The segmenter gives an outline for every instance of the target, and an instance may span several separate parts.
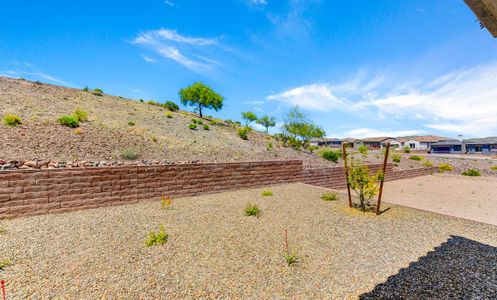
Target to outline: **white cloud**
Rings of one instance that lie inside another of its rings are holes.
[[[164,3],[169,6],[172,7],[176,6],[175,5],[173,1],[168,0],[164,0]]]
[[[146,55],[142,55],[142,57],[146,62],[153,63],[158,63],[159,61],[153,58]]]
[[[22,77],[24,76],[29,77],[36,79],[43,79],[48,81],[54,83],[66,86],[73,86],[73,85],[65,81],[40,71],[18,71],[11,70],[7,71],[4,71],[5,75],[11,77],[13,76]]]
[[[367,128],[358,128],[345,132],[340,138],[351,137],[357,138],[376,137],[397,137],[402,136],[419,135],[427,133],[421,130],[382,130]]]
[[[243,101],[242,103],[246,105],[261,105],[265,103],[264,101],[256,100],[254,101]]]
[[[147,48],[161,56],[176,62],[191,70],[198,72],[204,72],[210,70],[220,64],[216,60],[209,58],[202,54],[203,50],[207,47],[219,45],[217,39],[204,38],[184,36],[179,34],[174,30],[168,29],[160,29],[158,30],[152,30],[141,33],[133,40],[133,43]],[[155,62],[154,59],[147,56],[143,56],[144,60],[148,62]]]
[[[274,94],[266,97],[267,100],[278,101],[291,105],[297,105],[305,109],[318,110],[324,111],[339,107],[344,109],[347,107],[347,103],[333,94],[333,87],[327,84],[312,84],[291,89],[287,91],[278,94]]]
[[[255,5],[266,5],[269,3],[265,0],[249,0],[249,3]]]

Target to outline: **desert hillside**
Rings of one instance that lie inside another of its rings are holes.
[[[274,139],[258,132],[249,133],[249,140],[243,140],[237,135],[235,126],[224,123],[213,124],[208,120],[201,120],[210,127],[208,131],[199,125],[195,131],[188,128],[193,118],[199,119],[196,115],[183,111],[174,112],[171,119],[165,116],[167,110],[162,107],[116,96],[104,94],[100,96],[87,91],[18,79],[0,77],[0,117],[12,114],[22,118],[22,125],[15,127],[0,124],[0,138],[2,146],[0,150],[0,159],[5,162],[14,161],[42,161],[77,162],[89,165],[128,163],[162,163],[194,161],[207,162],[218,162],[262,160],[302,159],[307,166],[322,166],[330,163],[314,155],[283,147]],[[60,116],[72,114],[77,108],[88,112],[88,121],[80,123],[79,130],[58,124],[57,120]],[[131,152],[137,155],[136,159],[123,159],[123,153]]]

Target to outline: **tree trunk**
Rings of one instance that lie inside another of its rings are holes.
[[[198,110],[199,108],[199,112],[200,118],[204,117],[202,115],[202,105],[199,105]]]

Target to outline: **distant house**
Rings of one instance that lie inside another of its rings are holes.
[[[313,146],[319,146],[336,147],[340,147],[342,144],[342,140],[335,138],[323,138],[321,139],[317,139],[311,140],[310,145]]]
[[[495,137],[478,138],[468,139],[464,140],[465,152],[470,153],[493,154],[497,154],[497,136]]]
[[[443,137],[430,135],[426,135],[424,136],[409,136],[401,137],[397,138],[397,141],[400,142],[400,146],[403,147],[408,147],[413,150],[427,151],[431,149],[431,145],[432,145],[439,142],[452,140],[449,138]]]
[[[363,144],[361,140],[356,138],[351,138],[349,137],[347,138],[342,139],[342,142],[347,144],[348,146],[352,148],[356,147]]]
[[[431,144],[430,149],[431,147],[431,153],[439,153],[443,154],[456,153],[462,153],[463,151],[463,142],[462,142],[458,140],[450,140],[446,141],[443,141]]]
[[[371,149],[381,149],[386,146],[387,143],[390,143],[392,147],[397,148],[400,144],[399,142],[394,139],[396,138],[390,137],[372,137],[368,138],[365,138],[361,140],[362,144]]]

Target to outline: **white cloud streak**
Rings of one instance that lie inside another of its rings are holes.
[[[375,137],[395,137],[404,136],[419,135],[427,133],[422,130],[382,130],[367,128],[358,128],[345,132],[341,138],[350,137],[358,138]]]

